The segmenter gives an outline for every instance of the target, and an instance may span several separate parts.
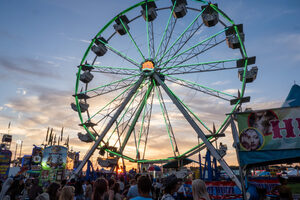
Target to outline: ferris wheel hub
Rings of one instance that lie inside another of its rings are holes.
[[[149,76],[153,74],[155,70],[156,66],[155,68],[155,63],[154,61],[150,59],[146,59],[146,60],[142,62],[140,67],[141,73],[142,71],[144,75]]]

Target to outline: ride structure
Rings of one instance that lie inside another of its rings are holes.
[[[214,4],[204,1],[188,1],[184,0],[160,1],[149,0],[140,2],[121,12],[107,23],[96,35],[92,40],[84,55],[78,68],[75,90],[75,103],[71,104],[72,109],[78,113],[80,122],[86,133],[78,134],[80,141],[93,143],[73,175],[79,174],[83,167],[97,149],[101,156],[101,160],[109,158],[117,161],[121,158],[124,164],[124,159],[140,164],[151,163],[162,163],[175,160],[180,160],[196,154],[206,148],[240,189],[242,184],[229,167],[221,154],[212,144],[219,136],[223,134],[230,123],[230,115],[240,109],[241,104],[249,101],[251,97],[244,97],[246,84],[255,80],[257,72],[257,66],[249,69],[249,65],[255,64],[255,57],[248,57],[244,43],[245,37],[242,24],[237,24]],[[219,120],[216,131],[209,128],[215,120]],[[197,138],[201,138],[201,142],[197,143]],[[162,148],[157,150],[154,146]]]

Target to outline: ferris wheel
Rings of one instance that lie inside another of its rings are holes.
[[[74,110],[78,112],[83,132],[78,134],[79,139],[85,142],[92,142],[91,146],[77,170],[78,173],[96,149],[102,157],[110,158],[112,162],[105,160],[107,165],[116,163],[119,158],[138,163],[145,163],[166,162],[170,160],[178,160],[191,156],[205,148],[212,152],[224,169],[229,167],[211,143],[216,140],[218,134],[224,133],[229,123],[229,115],[236,111],[243,102],[249,101],[249,97],[244,97],[246,85],[256,79],[257,67],[248,67],[255,63],[255,57],[248,57],[244,43],[245,37],[242,24],[237,24],[220,9],[218,5],[199,0],[195,1],[177,0],[163,1],[147,0],[136,4],[121,12],[107,23],[95,36],[85,52],[78,69],[75,92],[75,103],[70,104]],[[197,138],[202,139],[201,143],[197,142]]]

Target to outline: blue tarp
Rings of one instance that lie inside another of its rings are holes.
[[[285,101],[282,106],[283,107],[293,107],[300,106],[300,86],[296,84],[294,84],[291,89]]]

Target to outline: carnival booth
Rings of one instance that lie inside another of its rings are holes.
[[[148,167],[148,173],[152,175],[154,179],[161,178],[163,175],[161,167],[160,167],[156,165],[152,165]]]
[[[41,178],[42,180],[59,181],[63,179],[64,175],[64,171],[66,167],[67,158],[68,148],[63,146],[53,145],[54,146],[49,146],[44,149],[43,153],[42,164],[41,162],[42,167]]]
[[[235,136],[235,142],[237,149],[237,153],[239,160],[239,164],[244,172],[254,167],[275,164],[299,162],[300,158],[300,86],[294,84],[286,100],[281,108],[268,109],[262,110],[250,110],[245,112],[237,113],[236,117],[238,124],[238,132],[232,131]],[[251,178],[250,180],[245,179],[247,189],[248,182],[259,188],[263,188],[270,192],[273,187],[279,184],[278,180],[273,178],[261,178],[257,179]]]
[[[5,180],[9,174],[11,158],[12,154],[10,150],[2,149],[1,148],[0,155],[0,180]]]

